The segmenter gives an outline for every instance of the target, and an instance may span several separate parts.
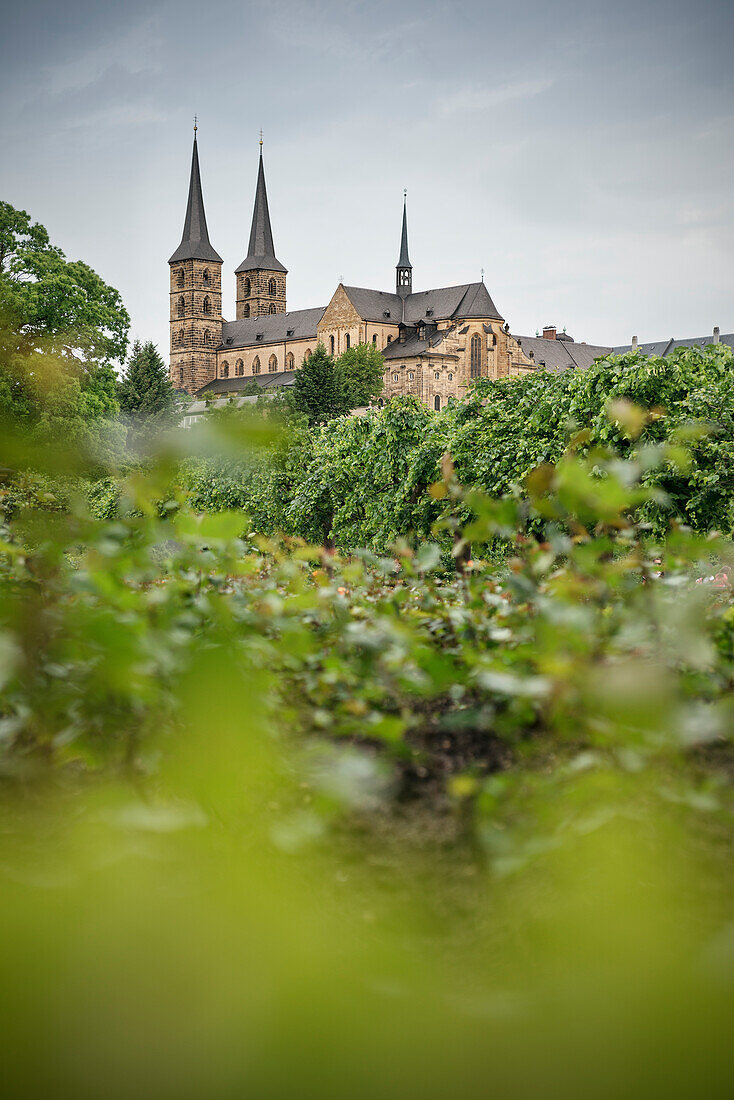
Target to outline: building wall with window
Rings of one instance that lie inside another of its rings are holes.
[[[216,350],[222,339],[221,263],[192,259],[188,259],[170,265],[170,371],[172,384],[177,388],[195,392],[211,378],[216,368]]]
[[[247,347],[227,347],[218,349],[216,356],[216,378],[247,377],[257,373],[274,373],[298,369],[302,364],[304,357],[316,348],[317,340],[315,335],[311,338],[282,341],[275,343],[263,343]],[[241,372],[238,368],[238,363],[242,363]],[[254,369],[258,364],[259,360],[259,371]]]

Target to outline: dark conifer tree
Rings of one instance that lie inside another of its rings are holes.
[[[128,444],[132,445],[158,430],[171,426],[180,416],[180,397],[172,387],[165,364],[155,345],[150,340],[143,343],[136,340],[120,381],[117,394],[122,417],[129,424]]]
[[[323,344],[319,343],[313,353],[305,359],[300,369],[295,372],[292,394],[292,401],[295,408],[307,416],[310,424],[322,423],[347,412],[349,403],[346,396],[341,372],[337,368],[333,357],[328,354]]]

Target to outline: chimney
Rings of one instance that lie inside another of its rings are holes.
[[[545,325],[543,331],[543,339],[556,340],[556,329],[555,325]]]
[[[720,329],[718,325],[713,328],[713,343],[717,345],[720,341]]]
[[[638,338],[635,334],[632,338],[631,344],[632,348],[637,348],[638,344]]]

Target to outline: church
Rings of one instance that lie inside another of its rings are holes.
[[[546,349],[555,343],[550,359],[569,358],[568,366],[586,366],[610,349],[577,343],[549,326],[540,339],[514,336],[493,301],[483,281],[414,292],[408,245],[407,208],[404,199],[401,241],[393,291],[338,285],[328,305],[294,311],[287,311],[287,269],[276,256],[269,210],[261,140],[253,215],[247,254],[236,269],[236,320],[226,321],[222,315],[222,259],[210,243],[205,216],[195,127],[188,200],[181,242],[170,258],[170,378],[175,388],[197,396],[235,396],[255,380],[263,390],[292,384],[294,374],[320,341],[334,357],[359,343],[371,343],[381,350],[385,367],[382,403],[397,395],[412,395],[438,411],[451,399],[463,396],[474,379],[507,377],[546,367]]]

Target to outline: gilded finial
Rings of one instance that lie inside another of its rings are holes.
[[[194,135],[196,135],[198,127],[198,117],[196,114],[194,117]]]
[[[262,153],[263,139],[263,131],[264,130],[260,129],[259,134],[260,134],[259,141],[260,149]]]
[[[484,281],[484,276],[485,272],[483,266],[481,269],[481,278],[482,284]]]

